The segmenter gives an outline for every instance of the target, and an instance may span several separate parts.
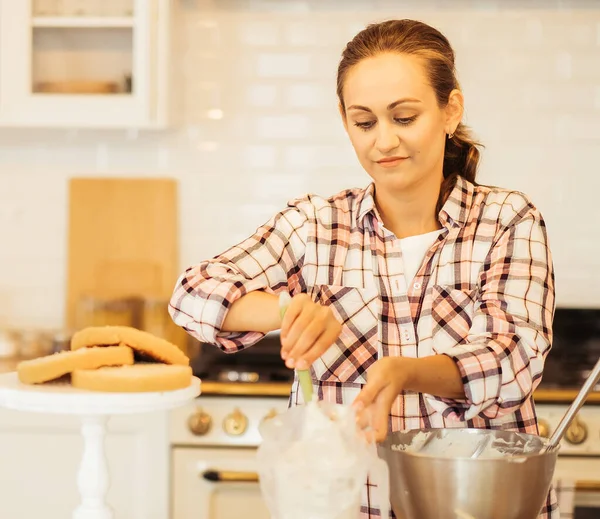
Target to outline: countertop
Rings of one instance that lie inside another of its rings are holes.
[[[209,395],[233,395],[256,396],[289,396],[290,390],[290,385],[285,383],[255,384],[206,382],[202,382],[202,394]],[[534,396],[535,403],[565,403],[570,404],[575,398],[579,389],[558,389],[542,388],[535,391]],[[600,391],[595,391],[590,394],[586,400],[586,404],[600,404]]]
[[[202,382],[201,390],[203,395],[226,395],[259,396],[278,396],[285,397],[289,396],[290,390],[290,384],[286,383],[257,383],[253,384],[210,382]],[[542,387],[535,391],[534,396],[534,400],[538,403],[571,403],[575,398],[579,389],[570,389],[550,388]],[[0,373],[4,373],[15,370],[18,363],[24,359],[12,358],[10,359],[0,359]],[[600,391],[594,391],[587,397],[586,404],[600,404]]]

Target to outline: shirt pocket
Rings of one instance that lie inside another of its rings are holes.
[[[432,307],[431,312],[433,328],[432,332],[434,353],[443,353],[457,345],[466,343],[473,322],[475,309],[475,300],[478,289],[476,285],[470,284],[459,288],[449,285],[432,285]]]
[[[362,384],[366,383],[365,373],[367,368],[377,359],[379,338],[379,294],[376,288],[360,288],[329,285],[318,285],[313,287],[312,294],[313,300],[324,306],[328,306],[336,318],[342,325],[340,337],[321,357],[314,362],[312,367],[313,375],[318,381],[345,382]]]

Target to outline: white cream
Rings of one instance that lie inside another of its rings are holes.
[[[351,415],[330,416],[315,400],[304,405],[302,421],[302,430],[298,439],[284,449],[276,463],[275,474],[277,505],[282,519],[343,519],[347,517],[355,517],[359,508],[361,490],[366,474],[363,458],[356,442],[356,435],[349,434],[354,426],[354,421]]]
[[[478,452],[477,458],[482,459],[513,457],[533,453],[539,450],[540,445],[538,439],[530,439],[517,434],[518,440],[509,442],[501,438],[492,438],[486,435],[472,434],[467,431],[462,434],[453,434],[445,436],[430,438],[433,432],[427,431],[420,431],[413,438],[410,444],[405,445],[401,444],[391,446],[392,450],[405,451],[446,458],[471,457],[474,453]],[[482,447],[481,453],[477,451],[480,447]]]

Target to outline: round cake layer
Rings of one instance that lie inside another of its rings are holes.
[[[186,388],[192,383],[192,369],[188,366],[146,363],[128,366],[112,367],[105,367],[93,370],[77,370],[72,373],[71,383],[73,387],[94,391],[111,392],[155,392],[168,391]]]

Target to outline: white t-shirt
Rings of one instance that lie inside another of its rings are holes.
[[[400,246],[402,253],[404,268],[404,273],[407,285],[410,285],[421,265],[427,252],[435,241],[437,237],[443,230],[439,229],[425,234],[400,239]]]

